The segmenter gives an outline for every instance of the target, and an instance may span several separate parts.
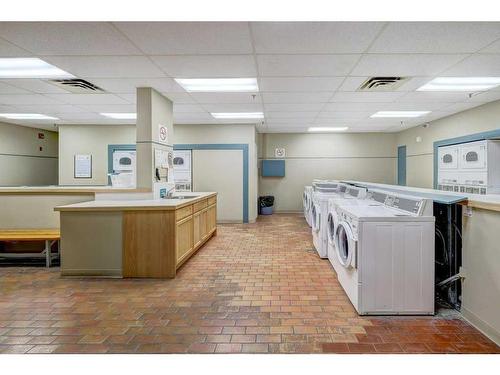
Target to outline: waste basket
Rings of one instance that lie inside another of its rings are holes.
[[[273,211],[274,200],[274,196],[263,196],[259,197],[259,213],[262,215],[271,215]]]

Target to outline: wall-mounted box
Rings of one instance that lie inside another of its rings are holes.
[[[262,160],[262,164],[261,173],[262,177],[284,177],[285,175],[285,160]]]

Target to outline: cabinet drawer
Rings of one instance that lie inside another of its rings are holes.
[[[175,214],[176,220],[177,221],[178,221],[192,214],[193,212],[193,206],[191,205],[184,207],[176,210]]]
[[[217,197],[215,196],[208,198],[208,206],[212,205],[212,204],[216,203]]]
[[[195,212],[199,211],[207,207],[207,199],[203,200],[193,204],[194,213]]]

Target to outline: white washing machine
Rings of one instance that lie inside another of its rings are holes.
[[[305,186],[303,196],[303,206],[304,216],[309,227],[311,227],[311,213],[312,197],[313,187],[311,186]]]
[[[343,197],[348,188],[346,184],[337,183],[337,185],[334,189],[332,183],[329,188],[315,186],[313,194],[313,204],[311,210],[311,215],[312,231],[313,243],[316,250],[321,258],[327,258],[327,236],[326,238],[328,207],[328,199],[335,197]]]
[[[345,197],[331,198],[328,202],[328,212],[326,229],[327,245],[327,255],[330,262],[337,273],[338,273],[341,266],[339,262],[335,247],[335,239],[336,229],[340,220],[339,219],[337,209],[339,205],[375,206],[383,205],[388,194],[387,192],[370,190],[366,191],[366,189],[352,187],[345,193]],[[352,199],[353,193],[359,197],[358,199]],[[362,191],[357,193],[355,189],[363,189]]]
[[[389,193],[383,206],[368,206],[338,205],[337,211],[340,219],[335,236],[336,244],[335,248],[339,263],[338,279],[353,305],[360,315],[395,315],[399,314],[418,315],[434,315],[434,259],[435,219],[432,213],[432,200]]]

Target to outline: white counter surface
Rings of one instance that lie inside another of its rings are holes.
[[[155,200],[147,199],[125,199],[121,200],[117,199],[111,200],[100,200],[90,201],[68,205],[55,207],[55,211],[121,211],[145,209],[150,210],[168,210],[179,209],[186,205],[192,204],[217,194],[216,192],[189,192],[185,193],[177,193],[173,196],[186,196],[186,199],[159,199]]]

